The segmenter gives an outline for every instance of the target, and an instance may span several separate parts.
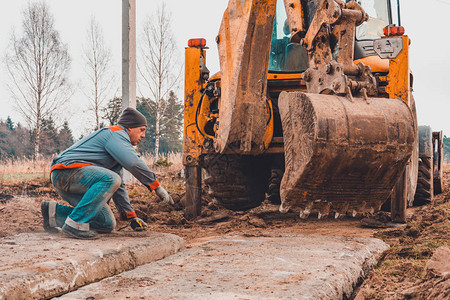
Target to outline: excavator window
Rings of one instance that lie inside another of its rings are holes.
[[[291,36],[287,21],[287,17],[284,5],[284,1],[279,0],[277,3],[275,19],[272,37],[271,49],[269,61],[269,72],[284,73],[299,73],[305,71],[308,67],[308,61],[306,49],[298,44],[292,43],[289,41]]]
[[[365,57],[377,55],[376,54],[373,48],[373,41],[384,35],[383,30],[387,25],[399,22],[400,18],[399,14],[395,15],[394,11],[398,8],[398,0],[358,0],[358,2],[369,16],[369,20],[356,28],[356,36],[354,52],[354,59],[357,60]]]
[[[369,20],[365,22],[356,28],[356,40],[372,40],[377,39],[384,35],[383,30],[387,25],[391,24],[391,11],[389,6],[391,1],[387,0],[361,0],[356,2],[358,2],[369,16]]]

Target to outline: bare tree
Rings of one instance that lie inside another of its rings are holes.
[[[109,122],[109,125],[116,125],[118,121],[122,111],[122,98],[116,97],[115,95],[115,97],[109,100],[106,106],[103,110],[105,119]]]
[[[71,61],[66,45],[61,42],[59,34],[54,27],[54,17],[49,13],[49,8],[45,2],[29,3],[23,14],[23,34],[19,37],[13,32],[9,49],[5,57],[5,63],[10,79],[8,86],[12,96],[16,101],[19,110],[30,127],[34,141],[33,158],[37,158],[39,154],[40,138],[42,127],[42,120],[50,118],[60,106],[70,98],[71,92],[67,77]]]
[[[144,97],[155,103],[150,106],[151,110],[154,106],[155,122],[155,153],[159,154],[161,131],[164,123],[171,122],[171,118],[163,118],[168,107],[169,92],[178,87],[181,74],[182,66],[178,60],[174,35],[171,28],[171,16],[164,4],[158,8],[154,16],[148,17],[144,24],[140,47],[140,57],[138,57],[138,63],[137,68],[140,76],[139,81],[139,87],[141,94],[149,92],[150,97]]]
[[[91,17],[88,29],[86,42],[83,46],[83,50],[85,66],[85,70],[90,87],[88,92],[86,94],[89,99],[89,109],[94,112],[96,125],[96,129],[100,129],[101,117],[100,113],[104,110],[106,98],[113,87],[114,77],[110,69],[111,53],[104,41],[103,32],[95,18]]]

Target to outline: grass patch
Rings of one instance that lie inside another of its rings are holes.
[[[50,175],[49,173],[50,171],[51,158],[41,158],[37,160],[34,160],[26,158],[20,158],[18,159],[7,159],[0,161],[0,181],[9,182],[15,182],[32,180],[37,179],[48,179]]]
[[[49,174],[41,173],[3,173],[2,175],[1,173],[0,181],[24,181],[36,179],[47,179],[49,178]]]
[[[167,157],[165,158],[161,157],[152,165],[155,167],[169,167],[173,165],[173,162],[169,161]]]
[[[396,299],[392,295],[398,295],[398,290],[403,290],[413,285],[416,280],[424,280],[425,276],[425,266],[437,248],[444,245],[450,246],[449,232],[450,222],[448,215],[450,204],[449,202],[445,202],[435,206],[429,206],[417,211],[405,228],[378,232],[374,235],[392,246],[384,252],[382,258],[364,285],[366,299]]]
[[[7,159],[0,161],[0,182],[17,182],[38,179],[49,179],[50,173],[50,169],[52,158],[41,158],[37,160],[33,160],[28,158],[20,158],[16,159]],[[170,153],[164,156],[157,156],[149,154],[142,155],[142,158],[152,171],[165,173],[168,172],[180,172],[183,167],[182,160],[182,153]]]
[[[169,153],[164,156],[158,155],[158,156],[151,154],[145,154],[141,156],[145,163],[149,166],[152,171],[157,172],[179,172],[183,168],[182,157],[182,153]]]

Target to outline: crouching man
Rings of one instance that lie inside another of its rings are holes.
[[[44,229],[48,232],[59,232],[56,227],[60,227],[63,232],[77,238],[86,239],[95,238],[98,233],[109,233],[116,227],[116,221],[108,203],[111,197],[123,220],[128,220],[133,230],[140,231],[146,229],[146,223],[136,216],[123,181],[123,167],[127,170],[151,191],[155,192],[163,202],[174,205],[173,200],[167,192],[160,184],[153,173],[139,156],[133,147],[138,144],[145,135],[147,124],[145,117],[139,112],[132,108],[126,108],[120,117],[117,125],[101,129],[82,139],[57,156],[52,162],[51,173],[51,181],[57,193],[72,206],[61,205],[55,202],[42,201],[41,208],[44,221]]]

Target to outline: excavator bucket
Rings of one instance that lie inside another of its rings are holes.
[[[396,99],[368,98],[348,98],[335,95],[311,94],[300,92],[281,92],[279,99],[279,107],[283,129],[286,168],[281,184],[280,192],[282,203],[279,211],[286,212],[290,210],[297,211],[301,217],[306,217],[314,211],[320,217],[331,213],[337,216],[347,213],[372,212],[378,210],[387,199],[406,166],[413,150],[414,138],[414,119],[409,107],[404,101]]]

